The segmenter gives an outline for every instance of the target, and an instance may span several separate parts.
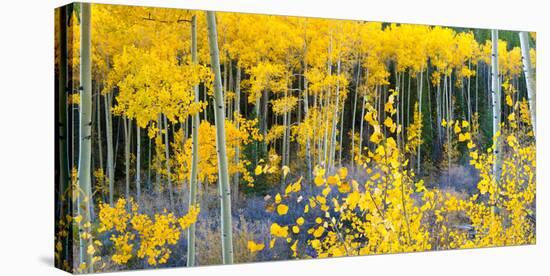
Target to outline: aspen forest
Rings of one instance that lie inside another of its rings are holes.
[[[529,32],[390,23],[82,3],[75,3],[55,9],[55,152],[55,266],[64,270],[80,273],[255,262],[534,244],[536,240],[536,33]]]

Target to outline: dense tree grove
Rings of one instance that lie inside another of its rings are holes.
[[[56,10],[56,266],[79,273],[126,269],[356,255],[526,244],[535,243],[536,148],[535,143],[536,58],[534,33],[355,21],[90,4],[72,4]]]

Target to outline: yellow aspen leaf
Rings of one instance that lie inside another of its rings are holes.
[[[384,124],[387,128],[391,128],[393,125],[393,119],[392,121],[391,117],[386,117],[385,121],[384,119]]]
[[[458,121],[457,121],[454,126],[454,130],[455,134],[457,134],[461,132],[461,129],[459,123],[458,125]]]
[[[290,172],[290,168],[287,166],[283,166],[282,169],[283,173],[283,177],[287,178],[286,177],[289,172]]]
[[[346,197],[346,202],[351,210],[355,209],[359,201],[360,197],[360,196],[359,192],[355,191],[351,193]]]
[[[379,144],[383,139],[383,134],[380,132],[379,127],[377,130],[375,127],[375,131],[371,136],[369,140],[372,142],[376,144]]]
[[[338,191],[341,193],[346,193],[350,192],[351,188],[351,185],[350,187],[349,182],[345,181],[346,182],[341,182],[338,186]]]
[[[314,230],[313,235],[316,238],[318,238],[322,236],[325,231],[325,228],[322,226],[320,226]]]
[[[506,98],[506,104],[511,107],[513,106],[513,101],[511,96],[509,95],[507,95]]]
[[[331,187],[330,186],[326,186],[326,188],[322,190],[322,194],[325,198],[331,191]],[[321,199],[324,201],[324,198]]]
[[[282,216],[282,215],[286,215],[288,211],[288,206],[284,204],[279,204],[277,207],[277,213]]]
[[[252,253],[263,250],[265,246],[263,243],[257,243],[253,241],[248,241],[247,246],[248,250]]]
[[[295,192],[295,193],[300,191],[301,189],[301,182],[303,178],[304,177],[300,177],[300,179],[298,181],[291,185],[292,186],[291,191],[291,192]]]
[[[296,257],[297,255],[297,246],[298,240],[296,240],[291,246],[290,248],[293,252],[293,257]]]
[[[320,186],[324,184],[324,180],[325,181],[323,177],[319,176],[316,176],[314,180],[314,182],[316,186]]]
[[[285,238],[288,236],[288,226],[285,226],[283,227],[276,223],[273,223],[270,228],[270,234],[276,237]]]
[[[280,194],[278,192],[277,195],[275,197],[275,203],[278,204],[281,202],[282,198]]]
[[[262,174],[262,167],[258,165],[255,169],[255,175],[259,175]]]
[[[303,217],[299,217],[296,221],[296,222],[299,226],[303,225],[305,221]]]
[[[345,167],[343,167],[338,170],[338,172],[341,180],[342,179],[346,179],[346,178],[348,174],[348,169]]]
[[[293,225],[292,230],[294,234],[298,234],[300,230],[298,226],[294,226]]]
[[[340,181],[339,177],[336,175],[332,176],[329,176],[327,180],[327,183],[330,185],[334,185],[339,183]]]
[[[92,255],[95,253],[95,249],[93,245],[91,243],[87,248],[87,254]]]

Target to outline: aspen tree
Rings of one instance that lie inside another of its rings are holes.
[[[136,192],[137,198],[138,200],[141,196],[141,127],[136,122],[136,149],[137,147],[136,154]]]
[[[104,170],[103,161],[103,144],[102,140],[101,121],[101,97],[99,87],[99,83],[98,86],[96,97],[96,103],[97,111],[96,109],[97,121],[97,137],[98,147],[99,167],[102,171]]]
[[[240,106],[241,92],[241,71],[240,62],[237,60],[236,73],[235,90],[235,94],[234,111],[237,116],[241,116]],[[233,188],[234,200],[238,200],[239,195],[240,173],[238,170],[234,175],[233,179],[233,183],[234,187]],[[235,147],[235,164],[240,164],[240,145],[237,144]],[[238,131],[240,127],[240,121],[236,118],[235,123]]]
[[[167,174],[167,178],[169,194],[169,200],[170,208],[172,209],[174,208],[173,189],[171,178],[170,153],[169,155],[169,143],[170,143],[168,134],[169,130],[169,128],[166,115],[161,115],[163,119],[164,127],[164,137],[165,143],[164,141],[165,151],[165,163]]]
[[[217,32],[215,11],[207,11],[206,14],[208,29],[208,33],[210,52],[211,65],[214,73],[214,110],[216,130],[216,141],[218,162],[219,180],[219,190],[221,194],[220,198],[221,204],[221,219],[222,259],[224,264],[233,264],[232,225],[231,200],[231,193],[229,183],[228,163],[226,151],[226,145],[224,111],[225,103],[222,89]]]
[[[420,73],[418,93],[418,104],[419,102],[418,113],[421,119],[422,117],[422,104],[423,74],[423,66],[421,67]],[[417,158],[417,169],[416,173],[420,175],[421,157],[421,139],[422,139],[421,135],[418,135],[418,139]],[[421,129],[418,130],[421,131]]]
[[[359,159],[362,155],[363,143],[363,132],[365,121],[364,119],[365,115],[365,110],[367,102],[367,91],[365,91],[364,95],[363,93],[363,98],[361,106],[360,128],[360,129],[358,145],[358,155]],[[366,70],[366,79],[365,83],[368,83],[369,73],[368,67]]]
[[[497,187],[500,180],[501,164],[502,160],[501,145],[501,131],[500,127],[501,109],[501,95],[499,70],[499,66],[498,39],[498,30],[491,30],[492,46],[492,62],[491,77],[492,81],[491,90],[492,99],[493,125],[493,148],[495,156],[495,160],[493,166],[493,175],[495,179],[495,184]]]
[[[199,145],[198,136],[198,128],[200,123],[199,118],[199,113],[192,116],[192,159],[189,190],[189,209],[196,205],[197,201],[197,191],[198,181],[197,177],[198,169],[198,149]],[[187,259],[187,266],[195,266],[195,225],[193,222],[188,229]],[[191,21],[191,46],[192,64],[198,64],[197,55],[197,26],[196,15],[193,15]],[[194,95],[194,102],[199,103],[199,92],[198,85],[194,85],[193,89]]]
[[[351,155],[351,161],[350,159],[352,169],[356,168],[355,167],[355,126],[356,118],[357,100],[359,92],[360,81],[361,75],[361,64],[360,59],[359,57],[357,62],[356,77],[355,83],[354,98],[353,102],[352,121],[352,127],[351,136],[352,143],[351,148],[352,146]],[[363,120],[361,117],[361,121]]]
[[[335,153],[336,141],[336,135],[337,125],[339,117],[338,115],[340,103],[340,81],[339,81],[341,66],[341,59],[339,55],[337,62],[337,77],[338,77],[336,85],[336,93],[335,98],[336,96],[334,107],[332,122],[331,137],[329,157],[329,168],[333,168],[334,166]]]
[[[92,103],[91,62],[91,8],[89,3],[81,3],[81,18],[80,49],[80,71],[81,91],[80,95],[79,146],[78,173],[78,178],[79,188],[82,194],[79,198],[79,204],[78,213],[83,217],[83,221],[87,222],[91,221],[91,163],[91,147]],[[91,243],[91,238],[87,239],[82,238],[79,234],[79,251],[83,254]],[[86,254],[86,259],[80,258],[88,264],[88,272],[93,273],[92,254]]]
[[[527,32],[519,32],[519,36],[520,40],[522,57],[523,69],[525,77],[528,96],[528,100],[530,109],[531,122],[533,127],[533,131],[536,136],[536,93],[535,76],[533,72],[533,68],[531,63],[530,52],[530,48],[528,34]]]
[[[306,134],[306,178],[307,180],[311,180],[312,165],[311,162],[311,143],[310,139],[309,134]],[[308,80],[305,76],[304,79],[304,88],[303,92],[304,104],[304,118],[308,118],[307,117],[309,113],[309,105],[308,84]],[[304,60],[303,64],[304,68],[304,76],[307,72],[307,64]],[[306,48],[305,52],[307,52],[307,46],[304,47]]]
[[[124,139],[125,145],[124,149],[125,163],[125,198],[129,199],[130,197],[130,171],[129,173],[130,165],[130,151],[132,122],[131,119],[127,118],[121,118],[123,119],[124,131]]]
[[[69,168],[67,152],[67,138],[68,134],[67,129],[67,69],[67,7],[60,7],[59,18],[59,60],[58,97],[58,118],[57,125],[58,123],[57,133],[59,156],[59,168],[58,205],[58,217],[63,217],[65,213],[63,195],[68,186],[69,180]]]
[[[69,189],[70,172],[68,160],[68,145],[67,140],[68,136],[67,117],[68,69],[68,51],[67,46],[68,42],[67,35],[67,12],[68,6],[59,7],[59,30],[58,37],[59,55],[58,72],[57,111],[57,126],[58,152],[59,157],[58,164],[58,193],[56,199],[56,218],[61,219],[70,213],[71,202],[65,198],[65,192]],[[70,262],[71,250],[69,240],[69,235],[66,235],[62,243],[62,248],[64,255],[64,259]],[[55,231],[61,231],[61,225]]]
[[[113,143],[112,138],[113,138],[112,129],[112,122],[111,103],[112,95],[113,94],[109,93],[105,95],[104,94],[105,110],[106,134],[107,150],[107,170],[109,190],[109,203],[112,207],[114,204],[114,184],[115,180],[114,175],[115,175],[114,168],[113,159],[114,161]]]

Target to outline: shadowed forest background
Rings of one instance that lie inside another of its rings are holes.
[[[56,10],[55,86],[56,100],[56,217],[55,266],[76,273],[282,260],[530,244],[536,243],[535,72],[536,68],[535,33],[386,23],[93,4],[67,4]]]

